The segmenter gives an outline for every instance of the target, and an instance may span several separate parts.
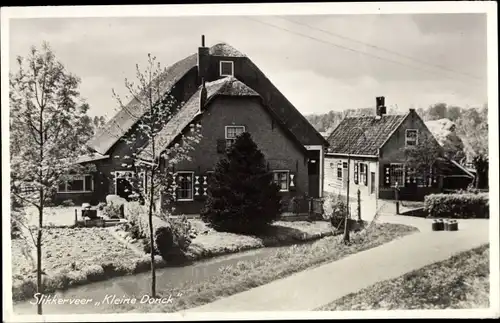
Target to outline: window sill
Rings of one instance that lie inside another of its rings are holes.
[[[61,194],[69,194],[84,193],[93,193],[93,191],[71,191],[63,192],[59,191],[56,193]]]

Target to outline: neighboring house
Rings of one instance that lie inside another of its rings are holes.
[[[198,213],[206,196],[205,190],[208,178],[218,160],[222,157],[226,147],[230,145],[241,132],[248,132],[266,157],[268,168],[274,172],[274,180],[280,185],[283,198],[306,195],[314,197],[323,196],[323,168],[324,152],[328,143],[280,92],[250,59],[232,47],[223,43],[207,48],[202,37],[202,44],[197,53],[187,57],[168,68],[163,76],[164,94],[170,93],[177,102],[185,102],[158,134],[166,144],[163,149],[180,142],[180,135],[185,133],[191,123],[201,124],[201,140],[190,155],[191,160],[178,163],[174,169],[178,186],[176,194],[176,212],[189,214]],[[126,196],[138,171],[137,167],[130,168],[131,160],[124,157],[137,152],[140,159],[151,160],[148,142],[137,142],[131,145],[120,139],[129,131],[139,131],[135,122],[126,111],[121,110],[89,141],[88,146],[95,152],[94,156],[81,162],[93,162],[99,171],[79,179],[78,190],[58,194],[60,199],[72,198],[78,201],[96,203],[104,200],[107,194]],[[133,100],[127,107],[134,109]]]
[[[330,145],[325,157],[325,191],[346,194],[348,167],[350,167],[350,194],[355,195],[358,188],[364,197],[377,197],[383,199],[393,199],[395,195],[395,186],[399,186],[401,199],[422,199],[426,194],[440,192],[448,188],[464,188],[471,182],[473,175],[457,163],[443,158],[436,161],[434,167],[429,166],[429,170],[424,173],[411,172],[411,168],[406,165],[407,160],[404,153],[405,147],[416,146],[422,138],[428,138],[429,148],[442,149],[417,113],[412,108],[406,115],[386,115],[383,96],[377,99],[376,116],[345,117],[328,138]],[[348,165],[348,154],[350,154],[350,165]]]

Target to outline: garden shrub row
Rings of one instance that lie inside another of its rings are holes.
[[[155,244],[154,251],[160,254],[164,260],[173,260],[184,257],[187,251],[191,242],[190,234],[191,228],[190,224],[186,217],[174,218],[169,219],[165,216],[162,218],[154,214],[152,219],[154,231],[153,236]],[[124,207],[124,212],[125,218],[129,221],[138,237],[145,239],[146,245],[149,245],[150,238],[148,210],[147,207],[137,202],[127,202]],[[146,251],[151,253],[151,250]]]
[[[430,217],[451,218],[489,218],[489,197],[488,193],[459,193],[455,194],[432,194],[425,197],[424,204],[424,210]]]

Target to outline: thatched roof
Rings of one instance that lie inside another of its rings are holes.
[[[134,99],[126,105],[125,109],[121,110],[100,129],[96,133],[87,144],[89,147],[102,154],[106,154],[113,145],[120,140],[120,139],[137,122],[137,118],[145,113],[143,105],[138,104],[138,101]],[[167,93],[172,90],[173,86],[190,70],[196,67],[197,61],[197,56],[194,54],[186,58],[167,68],[165,72],[162,75],[160,86],[163,90],[163,94]]]
[[[239,51],[226,43],[220,43],[210,47],[209,52],[211,56],[222,57],[244,58],[243,62],[249,70],[250,75],[243,75],[240,81],[248,85],[245,89],[252,88],[252,92],[261,93],[272,112],[286,127],[303,145],[328,144],[325,140],[303,116],[279,91],[255,65],[252,61]],[[140,116],[144,115],[145,111],[141,111],[141,106],[133,99],[124,109],[120,111],[101,129],[95,135],[87,144],[92,149],[101,154],[108,154],[110,150],[135,124]],[[193,54],[167,68],[161,79],[162,95],[169,93],[189,73],[197,68],[197,54]],[[198,86],[189,82],[185,86]],[[241,86],[241,84],[234,83],[230,86]],[[230,91],[236,91],[233,87]]]

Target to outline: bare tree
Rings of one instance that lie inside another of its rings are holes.
[[[119,139],[125,141],[130,148],[130,156],[121,156],[126,162],[126,167],[135,169],[138,176],[136,184],[131,189],[130,196],[138,195],[143,199],[148,209],[149,227],[149,235],[151,251],[151,296],[156,298],[156,281],[154,257],[154,239],[153,216],[161,213],[154,208],[161,201],[161,207],[168,207],[173,201],[176,188],[172,166],[184,160],[190,160],[190,153],[201,138],[200,131],[201,126],[193,122],[173,141],[170,132],[164,130],[164,128],[182,106],[182,102],[177,102],[170,93],[164,92],[172,86],[166,83],[167,70],[160,65],[156,58],[148,54],[148,60],[146,68],[142,71],[136,63],[136,74],[137,84],[125,79],[125,86],[128,92],[127,99],[130,103],[126,105],[113,89],[113,94],[122,110],[134,121],[135,127]],[[116,121],[114,126],[121,127]]]
[[[10,74],[10,153],[11,171],[10,176],[12,203],[18,206],[34,206],[38,211],[38,225],[33,229],[20,217],[14,216],[13,220],[19,225],[25,227],[36,247],[37,259],[37,293],[43,293],[42,272],[42,235],[44,212],[44,207],[56,189],[61,180],[68,179],[71,172],[79,173],[85,170],[74,163],[76,158],[85,152],[79,134],[73,130],[84,119],[86,110],[78,109],[78,87],[80,80],[66,70],[62,64],[58,61],[47,43],[43,43],[41,51],[32,46],[30,53],[25,59],[17,57],[18,69],[15,74]],[[42,304],[38,303],[37,313],[42,315]]]

